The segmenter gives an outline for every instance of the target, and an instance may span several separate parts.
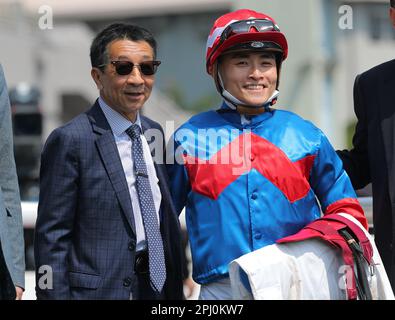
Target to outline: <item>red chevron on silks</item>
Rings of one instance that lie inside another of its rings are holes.
[[[356,218],[367,229],[367,222],[354,190],[335,151],[323,133],[311,123],[291,112],[273,109],[250,118],[250,121],[243,123],[239,114],[233,111],[224,103],[220,110],[202,113],[193,117],[176,131],[173,135],[176,164],[169,166],[172,196],[178,213],[186,206],[186,220],[193,259],[193,272],[194,280],[202,284],[209,283],[227,276],[229,262],[245,254],[274,243],[278,239],[294,234],[322,215],[344,212]]]

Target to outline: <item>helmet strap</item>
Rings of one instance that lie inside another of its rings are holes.
[[[220,92],[223,98],[227,101],[228,101],[231,106],[233,106],[232,109],[236,109],[238,105],[242,105],[244,103],[238,99],[225,89],[221,75],[219,71],[219,69],[217,72],[219,84],[219,86],[221,90]]]

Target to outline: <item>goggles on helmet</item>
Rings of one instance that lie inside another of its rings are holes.
[[[261,33],[273,31],[276,32],[280,32],[279,28],[272,20],[266,19],[249,19],[243,20],[236,21],[228,25],[222,32],[218,42],[212,50],[210,55],[207,60],[207,64],[209,64],[214,55],[219,48],[229,39],[233,36],[239,34],[248,34]],[[238,47],[248,49],[278,49],[275,51],[283,51],[285,49],[271,41],[259,41],[253,41],[249,44],[244,43],[238,43],[233,47]]]
[[[221,35],[221,39],[220,44],[234,34],[243,33],[247,33],[251,31],[251,28],[254,28],[258,32],[277,31],[281,30],[271,20],[265,19],[251,19],[249,20],[242,20],[232,23],[225,28]]]

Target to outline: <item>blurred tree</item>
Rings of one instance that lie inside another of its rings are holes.
[[[219,107],[221,102],[221,99],[215,91],[214,92],[200,97],[197,101],[190,103],[187,101],[186,97],[182,91],[181,87],[176,84],[178,83],[173,83],[167,86],[167,89],[165,89],[165,94],[177,104],[180,108],[196,113]]]
[[[191,109],[196,112],[200,112],[215,108],[219,108],[219,107],[221,103],[221,98],[216,92],[214,93],[203,96],[199,99],[192,105]]]

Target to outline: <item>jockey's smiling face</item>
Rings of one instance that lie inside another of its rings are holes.
[[[277,70],[275,57],[273,53],[267,52],[240,51],[226,54],[220,57],[219,70],[225,89],[230,92],[233,96],[247,105],[254,105],[258,106],[264,104],[272,95],[276,89],[277,79]]]

